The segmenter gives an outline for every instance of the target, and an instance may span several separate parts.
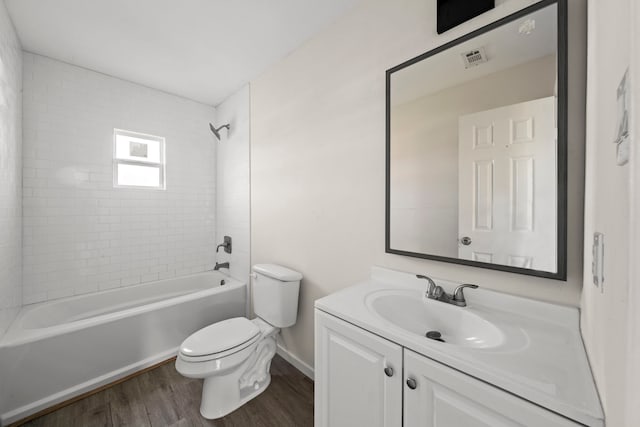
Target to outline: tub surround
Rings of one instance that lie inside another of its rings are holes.
[[[22,112],[22,57],[21,46],[4,3],[0,1],[0,338],[18,312],[22,302],[22,191],[21,187],[22,175],[22,126],[21,122]]]
[[[418,279],[415,275],[374,267],[370,279],[316,301],[315,308],[330,314],[447,366],[497,387],[570,419],[589,426],[602,426],[604,418],[580,334],[578,309],[535,301],[482,289],[468,290],[465,294],[470,311],[482,313],[483,318],[497,327],[504,336],[503,342],[486,348],[473,348],[437,342],[408,332],[396,326],[373,312],[367,302],[373,293],[386,291],[424,293],[426,282]],[[456,284],[447,281],[437,280],[450,293]],[[401,312],[404,307],[396,307]],[[452,307],[461,310],[466,308]]]
[[[78,395],[82,394],[176,355],[179,344],[194,331],[218,321],[244,315],[246,304],[246,285],[219,272],[210,272],[93,294],[70,297],[52,302],[31,305],[23,309],[0,342],[0,383],[12,386],[0,388],[0,422],[7,424]],[[221,280],[225,280],[224,286],[220,286]]]
[[[202,272],[213,268],[215,260],[216,146],[217,142],[208,128],[208,122],[217,120],[215,108],[39,55],[24,52],[24,129],[23,178],[24,232],[24,303],[28,304]],[[149,190],[113,188],[113,132],[115,128],[161,136],[166,139],[166,190]]]
[[[230,261],[229,275],[241,281],[248,281],[250,272],[250,169],[249,164],[250,152],[250,87],[246,85],[216,107],[216,120],[220,123],[230,123],[232,129],[223,132],[221,141],[212,141],[216,146],[216,235],[221,242],[223,236],[228,235],[233,238],[233,251],[230,255],[220,250],[216,255],[219,262]]]

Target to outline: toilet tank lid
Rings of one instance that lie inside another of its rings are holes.
[[[257,264],[253,266],[253,271],[260,274],[282,281],[286,282],[291,281],[298,281],[302,279],[302,274],[298,272],[279,265],[273,264]]]

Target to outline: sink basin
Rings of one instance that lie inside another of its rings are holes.
[[[407,290],[387,290],[370,293],[366,298],[366,305],[372,312],[394,326],[408,332],[422,337],[427,341],[426,333],[435,331],[441,333],[441,339],[446,343],[459,346],[473,348],[490,348],[500,346],[504,341],[504,335],[500,329],[467,307],[460,307],[437,301],[425,299],[422,292]]]

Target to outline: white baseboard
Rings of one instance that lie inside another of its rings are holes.
[[[299,358],[291,353],[283,347],[278,343],[277,348],[277,354],[279,355],[288,362],[301,372],[312,380],[314,380],[314,368],[310,366]]]

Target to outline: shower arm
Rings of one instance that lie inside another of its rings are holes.
[[[220,139],[220,135],[219,131],[224,128],[226,128],[228,132],[229,130],[230,132],[230,124],[226,124],[216,128],[212,123],[209,123],[209,127],[212,132],[216,137],[219,141]]]

